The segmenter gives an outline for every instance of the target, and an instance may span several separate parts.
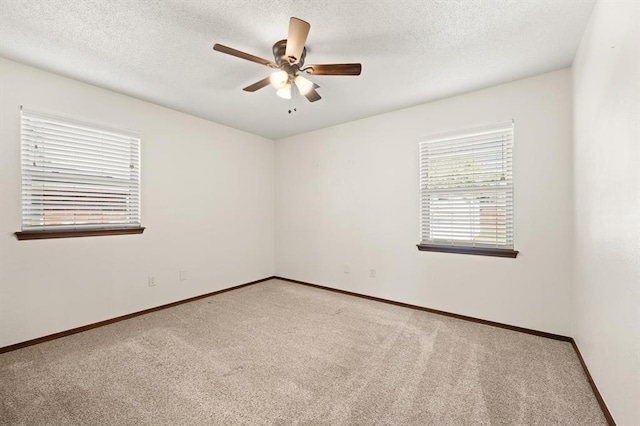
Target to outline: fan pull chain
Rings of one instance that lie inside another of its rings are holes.
[[[295,106],[294,100],[298,95],[298,91],[294,89],[293,83],[291,86],[291,96],[289,100],[289,105],[288,114],[290,114],[293,112],[297,112],[297,108]]]

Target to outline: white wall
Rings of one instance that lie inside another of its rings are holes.
[[[0,347],[274,275],[274,142],[269,140],[13,62],[0,60]],[[20,229],[20,184],[19,105],[34,110],[119,127],[142,131],[142,220],[146,230],[143,235],[18,241],[12,234]],[[178,281],[180,268],[188,271],[188,281]],[[147,276],[156,276],[157,287],[149,288]]]
[[[572,335],[570,304],[572,248],[571,195],[571,74],[568,69],[547,74],[277,141],[276,148],[276,275],[370,295],[563,335]],[[418,252],[418,141],[423,136],[502,121],[515,119],[514,175],[515,195],[515,248],[521,252],[517,259],[425,252]],[[369,268],[376,268],[377,277],[369,278]],[[350,264],[350,274],[343,273],[343,264]]]
[[[595,381],[617,424],[621,426],[640,424],[640,143],[640,2],[601,1],[596,6],[573,65],[574,89],[574,158],[576,278],[575,283],[576,341]]]

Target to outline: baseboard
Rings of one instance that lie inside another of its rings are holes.
[[[615,422],[598,389],[579,350],[574,338],[570,337],[511,325],[448,312],[362,294],[278,276],[269,277],[178,301],[114,318],[94,323],[34,339],[18,343],[0,348],[0,354],[89,330],[139,316],[219,294],[249,286],[273,279],[289,282],[375,301],[445,316],[491,326],[570,343],[574,349],[584,371],[587,379],[609,425],[616,426]]]
[[[616,426],[615,422],[598,389],[593,379],[573,337],[564,336],[516,326],[448,312],[411,304],[404,303],[362,294],[292,279],[276,276],[273,278],[288,282],[312,287],[357,297],[380,302],[450,317],[463,320],[496,327],[561,341],[570,343],[574,349],[579,360],[596,399],[607,421],[610,426]]]
[[[300,284],[339,293],[371,300],[422,311],[445,316],[477,323],[529,334],[561,341],[569,342],[573,341],[571,337],[530,329],[478,318],[448,312],[425,307],[381,298],[333,288],[292,279],[277,276],[273,278],[293,283]]]
[[[165,309],[204,298],[245,287],[275,278],[274,276],[265,278],[231,287],[197,296],[163,305],[113,318],[82,326],[68,330],[14,344],[2,347],[0,347],[0,354],[56,339],[110,324],[136,317],[153,312]]]
[[[575,340],[576,339],[571,338],[571,343],[576,353],[584,371],[587,377],[588,381],[595,396],[600,406],[607,421],[610,426],[616,426],[616,424],[611,413],[605,403],[593,379],[583,358]]]

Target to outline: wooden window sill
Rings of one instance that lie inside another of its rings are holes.
[[[81,230],[69,230],[47,231],[27,231],[15,232],[15,235],[18,240],[46,239],[59,238],[89,237],[94,236],[121,235],[138,234],[142,234],[146,227],[139,227],[137,228],[119,228],[103,229]]]
[[[454,246],[432,245],[418,244],[417,247],[419,251],[428,251],[450,253],[464,254],[488,256],[516,258],[519,252],[515,250],[507,249],[478,248],[476,247],[458,247]]]

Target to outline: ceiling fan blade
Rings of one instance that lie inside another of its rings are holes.
[[[321,97],[315,89],[316,88],[313,88],[307,92],[304,96],[311,102],[313,102],[317,101],[321,99]]]
[[[219,44],[215,43],[213,47],[214,50],[233,56],[250,61],[274,68],[278,66],[273,62],[241,51]]]
[[[361,75],[361,64],[357,63],[353,63],[349,64],[334,64],[312,65],[304,69],[306,72],[312,75],[341,75],[345,76],[354,75]]]
[[[244,88],[243,90],[249,92],[254,92],[270,84],[270,78],[269,76],[259,81]]]
[[[285,54],[290,64],[297,64],[301,58],[302,54],[310,28],[310,24],[305,21],[292,17],[290,19],[288,36],[287,41]]]

